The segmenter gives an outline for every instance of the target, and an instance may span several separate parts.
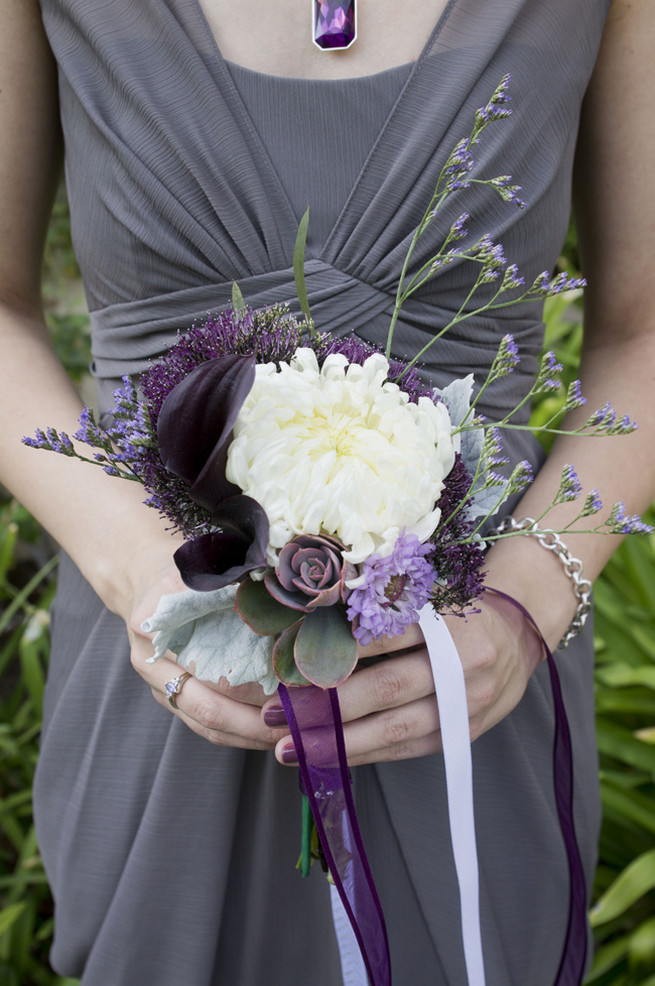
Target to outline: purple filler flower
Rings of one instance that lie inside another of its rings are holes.
[[[363,563],[363,583],[353,589],[348,598],[347,619],[357,622],[352,634],[363,646],[384,636],[392,636],[404,633],[405,628],[418,619],[418,610],[428,601],[435,578],[434,568],[426,558],[435,550],[432,544],[421,544],[417,536],[401,533],[391,554],[384,558],[374,554]]]

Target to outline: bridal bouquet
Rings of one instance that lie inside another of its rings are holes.
[[[465,212],[454,222],[435,257],[411,277],[407,274],[415,243],[447,200],[470,185],[474,147],[488,124],[510,115],[507,76],[476,116],[473,132],[452,151],[409,249],[401,277],[385,354],[357,338],[333,339],[314,330],[301,272],[307,216],[301,222],[294,260],[303,321],[296,320],[284,305],[251,312],[235,286],[233,306],[192,328],[142,375],[137,386],[127,376],[116,393],[112,424],[103,431],[87,407],[73,438],[50,427],[25,443],[100,464],[109,474],[142,482],[148,502],[189,539],[174,556],[186,585],[211,595],[192,606],[194,621],[214,612],[238,614],[246,632],[230,627],[230,652],[222,664],[215,645],[206,651],[208,665],[193,668],[199,677],[226,677],[233,685],[257,679],[270,694],[279,682],[334,687],[354,671],[358,644],[402,633],[429,600],[437,612],[465,612],[481,593],[486,541],[480,531],[504,501],[532,481],[530,463],[520,462],[507,477],[498,472],[506,462],[499,433],[517,411],[493,423],[476,414],[476,405],[489,386],[519,365],[518,350],[510,334],[502,340],[487,377],[475,393],[472,374],[440,390],[423,383],[416,367],[422,352],[409,363],[389,358],[393,333],[403,302],[440,269],[458,259],[474,260],[479,272],[464,306],[428,345],[468,316],[581,287],[581,280],[544,272],[528,287],[489,235],[468,244]],[[590,415],[578,434],[625,434],[637,426],[605,405]],[[561,367],[549,352],[520,408],[536,394],[559,388]],[[647,529],[617,503],[606,520],[592,529],[624,533]],[[507,175],[477,180],[521,208],[520,190]],[[573,467],[568,466],[553,504],[581,493]],[[180,648],[180,626],[156,639],[158,653]],[[577,382],[570,386],[561,414],[585,403]],[[602,505],[592,490],[578,516],[597,514]],[[497,290],[478,306],[472,303],[477,290],[495,282]],[[91,460],[78,451],[74,440],[97,450]],[[557,431],[555,419],[538,430]]]
[[[422,352],[408,363],[390,358],[394,329],[403,303],[442,267],[464,259],[478,272],[460,310],[429,344],[465,318],[581,286],[582,281],[543,272],[528,286],[489,235],[470,244],[464,211],[450,228],[438,252],[419,271],[409,273],[414,246],[449,198],[463,194],[473,179],[520,208],[523,204],[509,176],[472,179],[473,151],[487,126],[509,115],[506,77],[476,116],[472,133],[455,147],[442,170],[432,198],[411,243],[402,272],[385,352],[355,338],[334,339],[314,329],[302,274],[307,215],[301,224],[293,263],[303,319],[295,318],[284,305],[250,311],[235,285],[232,307],[191,328],[135,382],[126,377],[116,393],[112,424],[103,431],[87,407],[74,438],[49,427],[25,443],[97,463],[112,475],[138,481],[146,489],[148,502],[186,536],[174,559],[190,592],[164,598],[146,628],[155,631],[156,659],[170,649],[199,679],[227,679],[232,685],[258,680],[269,695],[280,685],[333,689],[356,669],[358,645],[403,633],[427,603],[438,613],[471,611],[484,586],[484,549],[490,540],[515,534],[486,532],[486,524],[506,499],[532,481],[530,464],[522,461],[506,476],[501,433],[518,410],[492,423],[476,411],[482,394],[518,366],[519,356],[513,337],[504,336],[485,380],[459,379],[442,389],[426,385],[416,368]],[[575,433],[593,435],[627,433],[636,426],[603,405]],[[549,352],[520,408],[536,394],[560,388],[560,366]],[[591,529],[613,532],[644,531],[648,528],[617,503],[606,518]],[[573,466],[566,466],[553,504],[577,498],[582,493]],[[594,489],[583,500],[576,520],[598,514],[603,507]],[[569,387],[561,414],[585,404],[577,382]],[[541,431],[558,431],[559,415],[542,425]],[[95,449],[86,457],[76,443]]]

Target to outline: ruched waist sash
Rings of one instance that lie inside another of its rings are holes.
[[[110,391],[124,374],[137,375],[175,342],[176,336],[210,313],[219,311],[231,305],[232,285],[228,282],[200,285],[144,299],[114,304],[91,313],[93,371],[99,382],[102,408],[107,410]],[[420,361],[425,377],[439,386],[473,371],[478,382],[484,380],[502,335],[511,331],[520,346],[522,362],[509,389],[502,379],[488,394],[484,411],[498,418],[517,404],[517,376],[529,380],[535,372],[541,340],[541,323],[519,315],[512,308],[493,317],[476,317],[461,324],[436,343]],[[336,268],[317,258],[305,262],[306,285],[312,314],[319,330],[337,336],[352,334],[384,347],[395,300],[393,296]],[[393,356],[409,359],[453,317],[453,312],[411,297],[404,307],[394,335]],[[295,313],[299,312],[292,267],[242,278],[238,283],[247,304],[254,309],[288,301]]]

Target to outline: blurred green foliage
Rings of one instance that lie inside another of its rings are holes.
[[[597,723],[604,818],[592,919],[597,945],[596,960],[586,983],[592,986],[655,986],[655,615],[655,540],[651,537],[633,537],[621,546],[596,585],[596,636],[598,657],[596,679]],[[0,979],[1,986],[75,986],[48,970],[47,955],[52,933],[52,904],[38,851],[31,814],[31,787],[36,759],[43,691],[48,657],[48,608],[54,591],[56,568],[54,547],[27,512],[0,490]],[[44,291],[52,336],[61,358],[77,382],[83,377],[89,362],[88,321],[82,310],[78,273],[71,246],[65,199],[57,201],[48,240]],[[581,298],[562,296],[549,300],[546,312],[547,329],[546,348],[553,349],[564,366],[566,382],[575,378],[581,343]],[[549,396],[534,408],[535,421],[550,416],[561,396]],[[575,240],[570,236],[564,263],[569,268],[575,263]]]

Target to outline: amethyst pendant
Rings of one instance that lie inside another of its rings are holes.
[[[320,50],[347,49],[355,40],[357,35],[356,28],[356,0],[312,0],[313,6],[313,42]]]

